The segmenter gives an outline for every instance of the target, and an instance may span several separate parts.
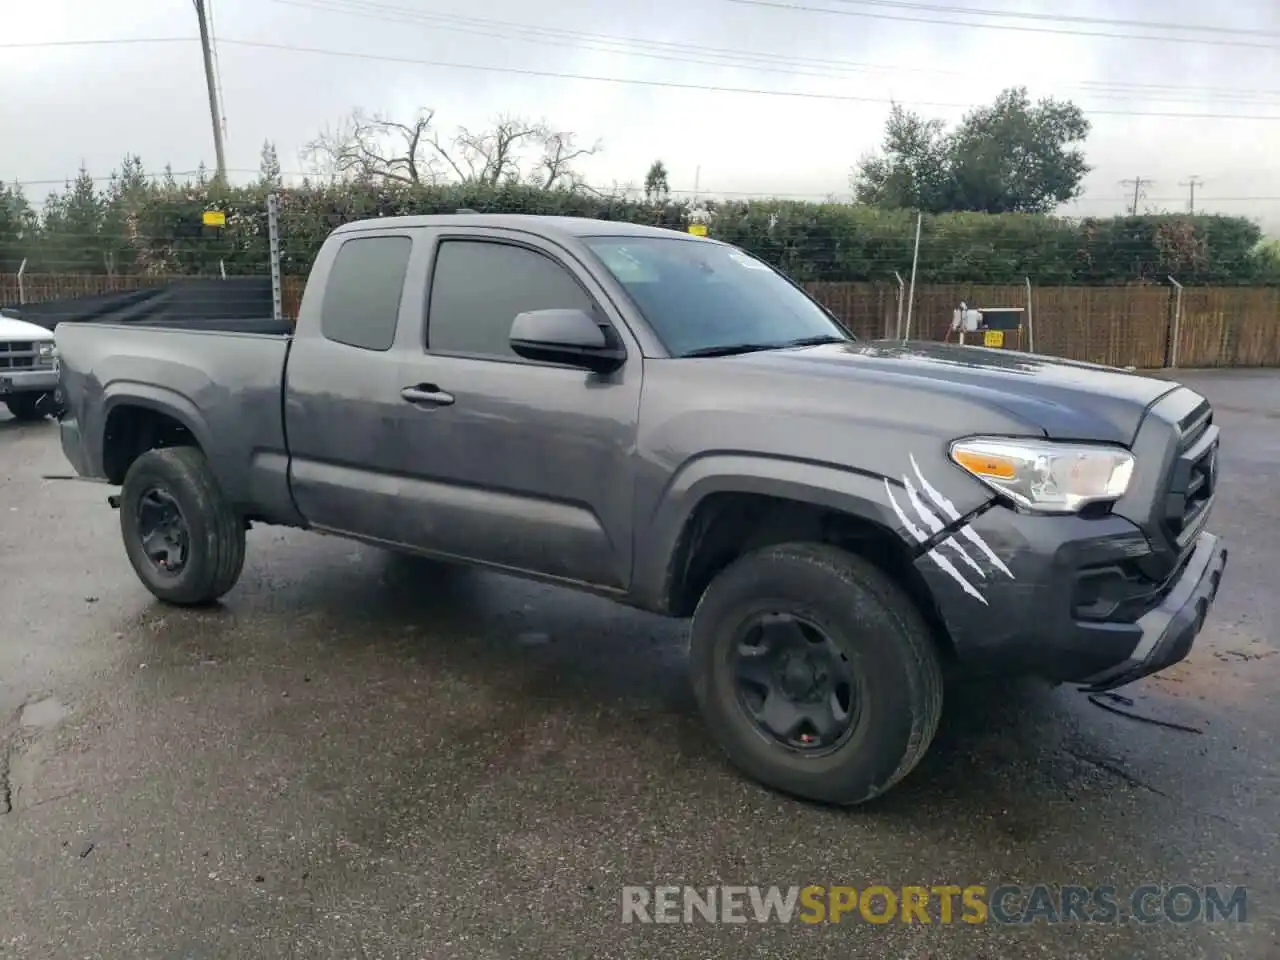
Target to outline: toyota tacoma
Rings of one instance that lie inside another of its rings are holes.
[[[1205,398],[1175,382],[1021,353],[941,344],[857,341],[799,287],[759,259],[722,242],[656,228],[584,219],[462,214],[368,220],[338,227],[317,252],[293,333],[279,335],[60,323],[62,448],[78,475],[115,484],[124,548],[139,578],[157,598],[175,604],[208,604],[232,589],[241,573],[249,524],[285,525],[589,591],[647,611],[689,619],[691,685],[711,733],[735,765],[770,787],[815,800],[854,805],[883,793],[915,767],[933,738],[942,708],[944,670],[953,666],[1114,689],[1185,658],[1218,591],[1228,552],[1207,527],[1217,485],[1219,430]]]

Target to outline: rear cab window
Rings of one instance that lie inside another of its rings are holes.
[[[336,255],[327,277],[321,311],[321,334],[328,340],[371,351],[388,351],[394,343],[401,300],[413,243],[408,236],[356,236],[343,242]]]

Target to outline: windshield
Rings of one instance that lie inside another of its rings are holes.
[[[769,266],[732,247],[673,238],[637,237],[596,237],[583,240],[628,293],[663,345],[674,356],[708,355],[852,339],[822,308]]]

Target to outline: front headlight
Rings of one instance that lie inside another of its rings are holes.
[[[56,350],[55,343],[51,341],[39,342],[37,346],[38,355],[42,358],[49,358],[56,355]]]
[[[1120,448],[1022,439],[979,438],[957,441],[950,448],[951,459],[965,471],[1026,509],[1046,513],[1075,513],[1089,503],[1113,501],[1126,493],[1136,462],[1130,453]]]

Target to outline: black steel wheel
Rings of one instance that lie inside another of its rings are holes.
[[[732,651],[734,676],[740,704],[761,733],[787,748],[815,755],[837,748],[854,729],[860,701],[859,685],[848,656],[817,624],[793,614],[774,611],[753,616],[744,625]]]
[[[174,447],[148,451],[135,460],[126,474],[120,496],[121,533],[131,563],[142,582],[159,599],[179,605],[199,605],[217,600],[236,584],[244,564],[245,523],[221,490],[201,450],[193,447]]]
[[[159,571],[170,576],[180,575],[186,564],[190,549],[190,528],[176,499],[165,489],[158,487],[150,487],[139,497],[135,519],[138,535],[143,552]]]
[[[893,787],[919,763],[936,731],[942,707],[942,669],[934,637],[910,597],[880,569],[864,559],[826,544],[795,543],[764,548],[739,558],[711,582],[693,617],[690,659],[694,691],[710,731],[735,765],[769,787],[803,798],[845,805],[865,802]]]

